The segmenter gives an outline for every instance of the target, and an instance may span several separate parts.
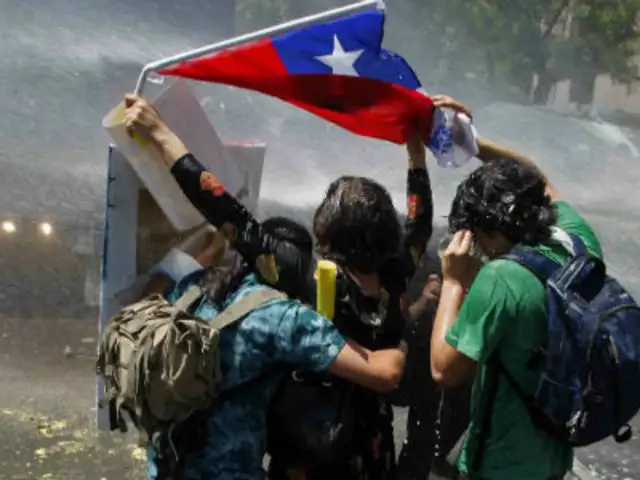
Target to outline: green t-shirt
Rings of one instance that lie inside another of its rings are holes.
[[[488,368],[486,362],[495,351],[524,390],[534,393],[537,380],[535,373],[527,369],[526,364],[535,350],[545,343],[547,324],[545,291],[540,281],[527,269],[513,261],[500,259],[487,263],[480,271],[466,297],[456,320],[446,338],[447,343],[468,357],[479,363],[471,401],[471,420],[469,433],[458,460],[458,468],[473,478],[496,480],[543,480],[554,474],[561,474],[571,469],[573,457],[572,449],[556,441],[534,426],[526,409],[504,378],[499,378],[494,368]],[[601,247],[593,231],[582,217],[565,201],[554,202],[558,213],[557,226],[567,232],[578,236],[583,240],[592,254],[602,257]],[[485,387],[498,378],[498,386],[482,462],[478,472],[473,471],[474,458],[487,401]],[[547,244],[534,249],[559,262],[566,258],[567,252],[560,244]]]

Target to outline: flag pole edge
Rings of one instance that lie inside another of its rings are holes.
[[[379,10],[385,11],[385,5],[383,0],[362,0],[362,1],[314,14],[248,33],[215,43],[187,51],[146,64],[143,68],[136,84],[135,93],[139,95],[143,92],[145,83],[150,73],[157,71],[182,62],[187,61],[222,50],[285,32],[289,30],[306,26],[374,7]]]

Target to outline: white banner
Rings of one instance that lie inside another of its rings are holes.
[[[99,327],[100,337],[106,323],[122,307],[139,299],[149,279],[149,271],[174,247],[192,254],[201,242],[204,229],[201,221],[193,230],[181,231],[173,226],[159,204],[144,185],[127,159],[116,147],[110,147],[108,165],[107,202],[104,233],[102,275],[100,293],[100,310]],[[243,204],[254,213],[258,203],[265,152],[265,145],[232,145],[223,147],[230,158],[239,165],[242,178],[240,185]],[[106,431],[109,427],[108,409],[99,408],[103,385],[98,378],[97,391],[97,420],[99,429]]]
[[[238,194],[244,183],[244,176],[242,171],[229,157],[219,137],[207,117],[200,103],[185,80],[178,80],[171,84],[153,103],[168,126],[183,142],[205,167],[214,172],[232,194]],[[103,126],[113,139],[118,149],[127,159],[139,177],[158,203],[175,229],[185,231],[202,224],[205,220],[184,195],[177,185],[164,162],[154,154],[142,141],[131,139],[124,126],[124,105],[120,104],[108,113],[103,120]]]

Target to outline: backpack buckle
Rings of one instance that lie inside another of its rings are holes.
[[[615,433],[614,438],[617,443],[624,443],[631,439],[632,435],[632,428],[629,424],[625,424],[619,428]]]

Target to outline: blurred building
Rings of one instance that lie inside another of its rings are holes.
[[[593,90],[593,95],[592,106],[599,110],[618,110],[630,114],[640,114],[640,82],[635,81],[630,85],[619,84],[614,82],[609,75],[597,75],[595,79],[595,84]],[[576,104],[572,101],[570,92],[571,88],[571,80],[566,80],[556,84],[552,89],[549,99],[549,106],[564,112],[572,112],[576,111]],[[636,59],[636,63],[640,68],[640,56]]]
[[[556,83],[551,89],[548,101],[549,106],[563,112],[572,113],[579,109],[578,104],[589,105],[595,112],[604,111],[618,111],[630,114],[640,114],[640,78],[636,79],[630,84],[615,83],[611,76],[604,74],[595,74],[595,65],[599,59],[597,49],[576,48],[575,57],[576,73],[573,78]],[[578,27],[574,21],[573,11],[578,0],[569,0],[569,6],[560,14],[551,31],[552,36],[570,38]],[[640,55],[635,57],[632,63],[640,69]],[[546,25],[540,26],[544,29]],[[555,21],[554,17],[550,21]]]

